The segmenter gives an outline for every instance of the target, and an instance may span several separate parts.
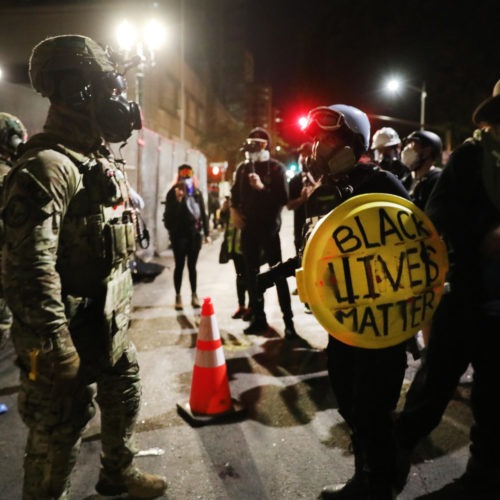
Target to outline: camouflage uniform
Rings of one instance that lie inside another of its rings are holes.
[[[10,331],[12,320],[12,314],[9,309],[4,298],[2,293],[0,293],[0,349],[5,346],[10,335]],[[7,174],[10,169],[10,165],[7,161],[0,157],[0,193],[1,191],[5,175]],[[1,228],[0,231],[4,231]]]
[[[25,141],[27,137],[27,132],[21,121],[13,115],[4,112],[0,112],[0,201],[5,177],[12,167],[12,160],[15,156],[19,144]],[[3,296],[3,291],[0,282],[0,349],[6,345],[9,338],[12,321],[12,314]],[[3,224],[0,219],[0,248],[3,241]]]
[[[70,108],[51,105],[43,133],[33,136],[22,148],[21,155],[5,182],[3,219],[5,227],[5,241],[2,268],[5,296],[13,314],[12,337],[21,370],[20,378],[19,411],[29,430],[24,463],[23,499],[69,499],[70,475],[76,460],[84,427],[95,414],[94,395],[101,412],[102,468],[96,489],[103,494],[131,493],[129,482],[158,480],[153,489],[163,491],[166,487],[164,479],[139,472],[133,465],[134,449],[133,436],[140,403],[141,386],[136,351],[128,336],[132,289],[132,281],[128,261],[135,248],[135,238],[125,176],[117,167],[90,120]],[[146,490],[141,482],[136,497],[153,498],[159,496]]]

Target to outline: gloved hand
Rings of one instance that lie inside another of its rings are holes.
[[[40,353],[38,363],[40,374],[46,380],[50,381],[52,386],[50,396],[50,406],[51,412],[57,421],[63,421],[67,419],[71,410],[72,401],[79,394],[84,383],[79,376],[80,366],[80,358],[74,346],[69,333],[59,333],[53,343],[53,348],[51,351]]]
[[[63,356],[59,356],[53,360],[53,384],[51,394],[51,408],[55,417],[60,422],[64,422],[70,419],[74,408],[79,407],[82,392],[87,386],[79,375],[80,371],[80,358],[76,350]]]

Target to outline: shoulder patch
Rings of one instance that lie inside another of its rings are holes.
[[[30,216],[31,210],[31,206],[30,202],[26,198],[19,196],[13,196],[9,201],[3,212],[3,217],[5,224],[11,227],[19,227],[26,223]]]

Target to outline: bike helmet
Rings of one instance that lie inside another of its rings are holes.
[[[404,142],[406,144],[412,141],[419,142],[424,146],[430,146],[432,151],[433,158],[436,158],[440,156],[443,148],[442,142],[439,136],[433,132],[426,130],[419,130],[411,133],[407,136]]]
[[[312,109],[308,115],[306,124],[303,131],[309,135],[314,137],[318,128],[325,131],[332,131],[346,129],[353,133],[359,140],[359,144],[363,152],[369,150],[370,128],[370,123],[366,114],[357,108],[347,105],[339,104],[328,106],[322,106]]]

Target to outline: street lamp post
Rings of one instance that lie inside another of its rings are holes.
[[[180,5],[180,27],[181,31],[180,40],[180,110],[179,108],[180,116],[180,139],[183,143],[185,140],[186,106],[185,83],[185,7],[184,0],[181,0]]]
[[[420,94],[421,101],[420,112],[420,128],[422,131],[425,127],[425,121],[426,117],[425,115],[427,94],[425,81],[422,84],[420,88],[411,84],[406,83],[402,83],[400,79],[396,78],[392,78],[385,84],[388,91],[394,92],[398,92],[402,87],[406,87]]]
[[[144,94],[143,83],[146,66],[155,67],[155,54],[164,42],[166,34],[166,30],[162,24],[155,20],[150,20],[139,37],[135,26],[125,20],[117,28],[116,34],[119,46],[127,60],[134,52],[134,56],[139,58],[139,62],[136,67],[135,74],[135,99],[139,106],[144,117]],[[142,155],[141,148],[143,145],[142,131],[139,132],[137,155],[137,191],[142,194]]]

